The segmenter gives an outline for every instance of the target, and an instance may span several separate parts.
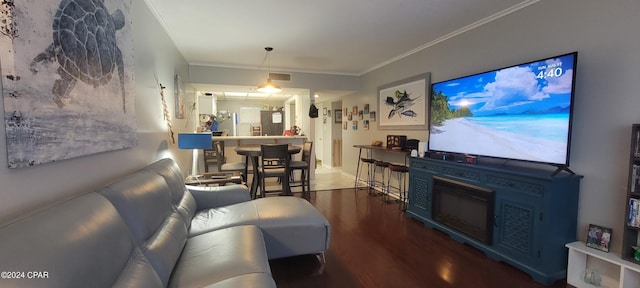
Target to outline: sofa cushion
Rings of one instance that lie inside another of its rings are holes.
[[[314,207],[306,200],[295,197],[268,197],[218,208],[200,211],[195,214],[189,232],[190,237],[228,227],[240,225],[257,225],[263,233],[269,259],[273,259],[298,255],[320,253],[325,251],[329,248],[330,238],[330,226],[328,220]]]
[[[47,273],[48,278],[36,279],[2,279],[0,285],[4,287],[104,287],[115,286],[144,287],[161,286],[162,282],[147,259],[136,246],[128,228],[109,201],[96,193],[90,193],[69,200],[38,213],[16,221],[0,228],[0,271],[34,271]]]
[[[188,186],[187,188],[193,197],[193,198],[197,200],[197,210],[201,210],[213,208],[235,204],[250,201],[251,199],[249,189],[246,185],[239,184],[237,185],[213,186]]]
[[[169,158],[165,158],[155,162],[142,169],[144,171],[150,171],[163,177],[169,188],[171,195],[171,202],[174,208],[180,215],[187,226],[188,230],[191,223],[191,220],[196,210],[196,201],[187,190],[183,178],[182,173],[176,162]]]
[[[254,201],[260,220],[258,226],[262,229],[269,259],[274,259],[300,255],[321,253],[329,249],[331,236],[330,229],[330,224],[326,218],[310,203],[302,198],[292,197],[273,197],[260,199],[261,201]]]
[[[153,163],[143,168],[141,171],[149,171],[159,175],[163,177],[167,183],[171,193],[172,203],[176,203],[180,202],[186,190],[181,170],[175,161],[170,158],[164,158]]]
[[[252,288],[261,287],[267,288],[271,287],[275,288],[277,287],[271,275],[264,273],[251,273],[227,279],[223,281],[218,282],[214,284],[205,286],[205,288],[236,288],[240,287],[247,288],[251,287]]]
[[[170,287],[201,287],[243,275],[257,273],[261,273],[270,278],[271,274],[262,234],[259,228],[255,226],[237,226],[206,233],[190,238],[186,244],[172,276]],[[253,284],[234,287],[263,287]],[[236,279],[242,283],[252,283],[241,279]],[[263,278],[259,283],[263,283]],[[266,284],[271,283],[267,280]]]
[[[187,226],[178,212],[172,204],[171,193],[169,187],[163,177],[150,171],[143,170],[132,174],[109,185],[98,192],[103,195],[113,204],[130,229],[138,246],[151,263],[162,282],[166,286],[172,271],[186,241],[187,233]]]
[[[216,208],[201,210],[194,215],[189,233],[189,237],[197,236],[208,232],[230,227],[241,225],[256,225],[259,221],[258,214],[255,205],[255,200]]]

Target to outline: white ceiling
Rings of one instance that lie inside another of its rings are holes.
[[[304,72],[346,75],[361,75],[451,37],[534,3],[540,0],[327,0],[318,1],[304,0],[194,0],[186,1],[164,0],[145,0],[178,49],[190,64],[267,70],[264,47],[271,46],[271,72]]]

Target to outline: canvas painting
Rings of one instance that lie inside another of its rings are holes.
[[[174,85],[175,89],[174,94],[175,92],[176,114],[176,118],[179,119],[184,119],[185,117],[185,87],[184,89],[185,84],[180,75],[176,74],[175,77]]]
[[[10,168],[19,168],[113,150],[128,148],[136,145],[135,95],[131,8],[131,0],[22,0],[18,1],[3,1],[0,5],[0,52],[5,125],[6,129],[8,164]]]
[[[430,74],[426,73],[378,87],[379,95],[378,110],[380,114],[378,124],[379,129],[426,129],[428,125],[427,109]]]

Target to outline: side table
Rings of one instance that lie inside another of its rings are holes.
[[[230,183],[238,184],[242,184],[242,176],[218,175],[205,174],[194,177],[190,176],[184,179],[185,185],[200,186],[216,185],[223,186]]]

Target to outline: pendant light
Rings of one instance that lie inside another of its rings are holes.
[[[268,75],[267,82],[264,84],[258,86],[257,90],[262,93],[278,93],[282,91],[281,87],[277,85],[272,83],[270,77],[270,52],[273,51],[273,47],[265,47],[267,60],[268,62]]]

